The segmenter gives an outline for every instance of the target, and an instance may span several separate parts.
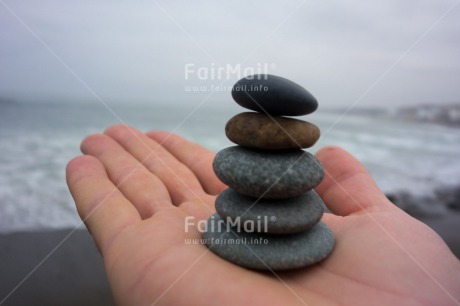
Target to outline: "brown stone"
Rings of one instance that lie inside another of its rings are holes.
[[[233,142],[242,146],[254,148],[267,149],[280,149],[307,148],[313,146],[320,137],[320,129],[315,125],[308,122],[296,119],[277,116],[269,116],[264,114],[251,112],[244,112],[233,117],[226,123],[225,131],[228,138]]]

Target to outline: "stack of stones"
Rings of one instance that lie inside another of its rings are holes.
[[[334,247],[335,239],[331,230],[320,220],[324,211],[324,205],[321,199],[312,189],[322,181],[324,173],[322,165],[314,156],[301,149],[313,146],[320,136],[320,130],[314,124],[296,119],[284,117],[305,115],[314,112],[318,105],[316,99],[303,87],[284,78],[272,75],[256,75],[241,79],[232,88],[232,96],[240,106],[255,111],[240,113],[229,120],[225,129],[227,137],[238,145],[224,149],[216,155],[213,165],[214,171],[220,180],[230,187],[219,194],[215,202],[216,212],[208,221],[203,237],[209,249],[220,257],[244,267],[265,270],[285,270],[303,267],[316,263],[327,257]]]

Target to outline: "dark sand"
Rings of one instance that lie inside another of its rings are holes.
[[[105,275],[102,259],[97,250],[89,233],[85,230],[77,230],[35,271],[13,292],[14,288],[54,249],[71,230],[25,233],[16,233],[0,236],[0,306],[18,305],[115,305]],[[6,298],[11,293],[10,297]]]
[[[452,252],[460,259],[460,212],[453,211],[449,214],[441,217],[421,218],[418,219],[426,224],[436,231],[444,240],[449,247]]]
[[[26,233],[14,233],[0,236],[0,306],[25,305],[90,305],[115,305],[106,279],[102,260],[89,233],[85,230],[77,230],[35,271],[10,295],[11,291],[55,248],[71,230]],[[435,218],[427,218],[423,221],[437,231],[444,239],[454,253],[460,258],[460,213],[453,213],[447,216]]]

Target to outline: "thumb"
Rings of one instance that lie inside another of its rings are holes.
[[[357,159],[347,152],[339,147],[332,146],[326,147],[317,152],[316,156],[324,166],[325,176],[322,182],[315,190],[323,199],[326,205],[334,214],[344,216],[370,210],[396,208],[385,196],[375,183],[366,169]]]

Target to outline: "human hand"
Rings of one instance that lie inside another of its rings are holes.
[[[116,301],[121,305],[237,305],[244,304],[259,305],[378,304],[393,305],[421,304],[454,305],[460,302],[460,264],[439,236],[428,227],[408,215],[388,201],[359,162],[340,148],[328,147],[318,152],[317,156],[325,168],[325,178],[316,190],[333,214],[325,214],[323,220],[333,231],[336,237],[336,246],[331,255],[321,263],[308,268],[282,272],[260,272],[242,268],[217,257],[202,244],[185,244],[186,239],[198,239],[202,236],[196,228],[185,232],[185,216],[193,216],[197,220],[206,220],[214,211],[214,197],[226,188],[212,172],[213,153],[176,135],[160,132],[142,133],[132,128],[120,125],[109,128],[104,134],[88,136],[81,145],[84,155],[70,161],[67,168],[67,181],[81,217],[91,232],[103,257],[108,278]]]

